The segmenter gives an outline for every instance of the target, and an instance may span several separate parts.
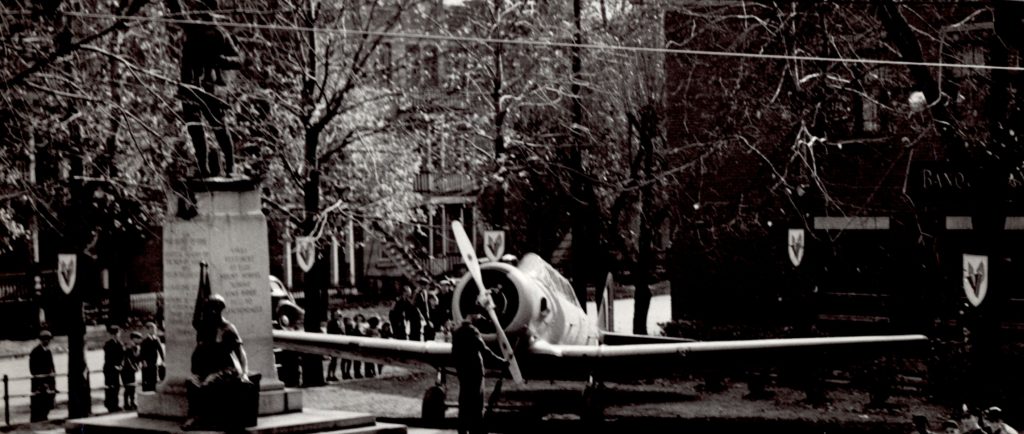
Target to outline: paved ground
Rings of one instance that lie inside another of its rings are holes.
[[[866,410],[867,394],[859,390],[837,389],[831,392],[832,404],[825,408],[815,408],[802,403],[802,392],[775,386],[776,398],[764,401],[750,401],[742,398],[747,391],[744,383],[732,383],[725,392],[711,394],[698,392],[699,382],[684,378],[656,380],[631,384],[610,384],[606,396],[605,425],[623,432],[643,425],[675,431],[684,428],[697,433],[728,431],[847,432],[851,433],[909,431],[910,414],[926,414],[936,428],[949,411],[920,398],[898,397],[893,399],[893,406],[886,410]],[[304,390],[304,401],[309,408],[333,409],[370,413],[382,420],[411,424],[422,424],[419,420],[422,394],[435,382],[435,373],[410,371],[386,366],[383,378],[352,380]],[[582,384],[571,382],[532,382],[521,386],[507,383],[498,407],[489,419],[491,430],[497,432],[543,432],[574,431],[590,426],[578,416],[582,406]],[[0,357],[0,373],[14,378],[28,376],[27,357]],[[651,330],[656,333],[655,324],[669,319],[668,298],[655,296],[650,317]],[[616,331],[628,331],[632,310],[632,300],[618,300],[616,304]],[[11,399],[11,422],[16,425],[28,421],[28,397]],[[13,432],[63,432],[62,422],[16,426]],[[66,354],[61,350],[67,340],[54,341],[56,370],[61,374],[67,370]],[[0,353],[26,353],[34,343],[0,343]],[[28,393],[28,380],[11,380],[9,393],[16,395]],[[92,349],[87,356],[90,370],[100,370],[103,353]],[[58,395],[58,407],[50,414],[53,419],[66,418],[66,395]],[[94,414],[103,414],[102,389],[93,392]],[[455,401],[458,391],[457,381],[452,378],[449,382],[448,401]],[[454,427],[457,409],[452,408],[447,412],[446,430]],[[368,307],[352,309],[345,314],[367,311],[382,313],[387,309]],[[91,382],[93,388],[102,385],[102,374],[94,373]],[[66,378],[58,380],[58,389],[66,392]],[[95,336],[91,341],[103,342],[101,329]],[[420,433],[447,432],[418,429]]]
[[[604,425],[617,431],[644,427],[676,431],[683,428],[696,433],[747,431],[814,433],[824,432],[841,433],[909,432],[910,414],[926,414],[936,429],[949,410],[914,397],[897,397],[889,410],[866,410],[867,395],[859,390],[835,389],[830,392],[833,404],[824,408],[811,407],[802,402],[802,393],[783,387],[774,387],[776,398],[763,401],[750,401],[743,398],[747,390],[744,383],[732,383],[726,391],[712,394],[698,392],[698,382],[685,379],[662,380],[641,383],[608,385]],[[304,390],[305,407],[371,413],[383,421],[422,425],[419,419],[422,393],[434,383],[435,373],[410,371],[386,366],[384,378],[352,380]],[[571,382],[533,382],[520,386],[506,383],[498,407],[488,421],[491,432],[554,432],[575,431],[591,426],[578,416],[582,403],[582,384]],[[63,432],[59,422],[17,426],[13,432]],[[448,410],[448,418],[441,431],[423,430],[411,431],[421,433],[447,432],[454,428],[457,409]],[[454,401],[458,393],[457,380],[449,381],[448,402]],[[94,407],[97,415],[105,411],[100,407]],[[60,418],[60,408],[51,415]]]
[[[644,426],[673,430],[687,427],[696,432],[767,430],[771,432],[910,432],[910,415],[923,413],[932,421],[936,431],[949,410],[918,397],[893,397],[891,407],[885,410],[865,409],[869,396],[864,391],[839,388],[830,391],[831,404],[823,409],[803,403],[804,393],[784,387],[774,387],[775,398],[755,402],[743,398],[747,391],[745,383],[731,383],[726,391],[719,393],[700,393],[698,381],[683,379],[661,379],[648,382],[608,385],[604,424],[625,429]],[[578,416],[583,405],[581,382],[533,382],[521,386],[505,383],[502,398],[490,420],[493,432],[546,432],[573,431],[590,426]],[[346,382],[305,390],[306,402],[321,408],[374,413],[384,420],[418,425],[422,393],[435,382],[432,372],[409,372],[408,374],[381,379]],[[457,399],[458,383],[453,379],[449,383],[448,402]],[[453,427],[457,411],[453,408],[448,411],[447,429]]]

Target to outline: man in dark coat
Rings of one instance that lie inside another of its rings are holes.
[[[47,330],[42,330],[39,335],[39,344],[31,351],[29,359],[31,377],[31,421],[34,422],[47,420],[49,411],[53,408],[56,389],[55,382],[55,368],[51,351],[48,347],[53,335]]]
[[[122,410],[119,406],[120,376],[125,354],[123,346],[119,338],[120,327],[112,325],[108,327],[109,338],[103,346],[104,356],[104,363],[103,367],[105,390],[105,399],[104,404],[108,411],[112,412]]]
[[[150,322],[146,324],[147,330],[147,334],[142,341],[139,347],[139,357],[141,362],[142,386],[142,391],[154,391],[159,378],[159,371],[160,361],[164,359],[164,353],[162,344],[157,335],[157,327],[155,323]]]
[[[412,305],[412,288],[408,286],[403,287],[401,295],[397,298],[392,308],[389,313],[389,321],[392,325],[393,335],[395,339],[406,340],[408,336],[406,325],[406,320],[410,320],[409,314],[414,308]]]
[[[484,432],[483,425],[485,359],[503,365],[508,364],[506,360],[494,353],[485,343],[479,330],[474,324],[483,320],[482,316],[475,314],[467,317],[455,331],[453,336],[452,351],[459,380],[460,391],[458,400],[459,404],[458,427],[459,434],[472,434]]]

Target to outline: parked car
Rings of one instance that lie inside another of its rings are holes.
[[[292,295],[287,289],[281,280],[270,274],[269,282],[272,304],[273,320],[275,325],[279,325],[282,316],[286,316],[290,324],[296,324],[296,321],[300,321],[305,311],[299,306]]]

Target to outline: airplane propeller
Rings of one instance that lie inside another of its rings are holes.
[[[452,229],[462,258],[479,290],[478,302],[486,311],[495,328],[502,354],[509,363],[509,370],[515,383],[523,383],[524,381],[512,348],[496,314],[492,297],[483,284],[480,265],[473,245],[460,221],[452,221]]]

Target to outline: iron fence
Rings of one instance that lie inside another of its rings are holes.
[[[67,377],[67,374],[55,374],[19,376],[12,377],[6,374],[2,375],[3,391],[4,413],[4,418],[6,426],[11,426],[11,399],[18,398],[27,398],[31,399],[34,396],[41,394],[49,394],[58,395],[67,393],[56,390],[43,392],[35,392],[10,394],[10,383],[18,381],[29,381],[40,378],[48,378]],[[105,386],[91,387],[89,392],[100,390],[104,390]],[[102,373],[102,371],[87,371],[87,380],[93,373]]]

